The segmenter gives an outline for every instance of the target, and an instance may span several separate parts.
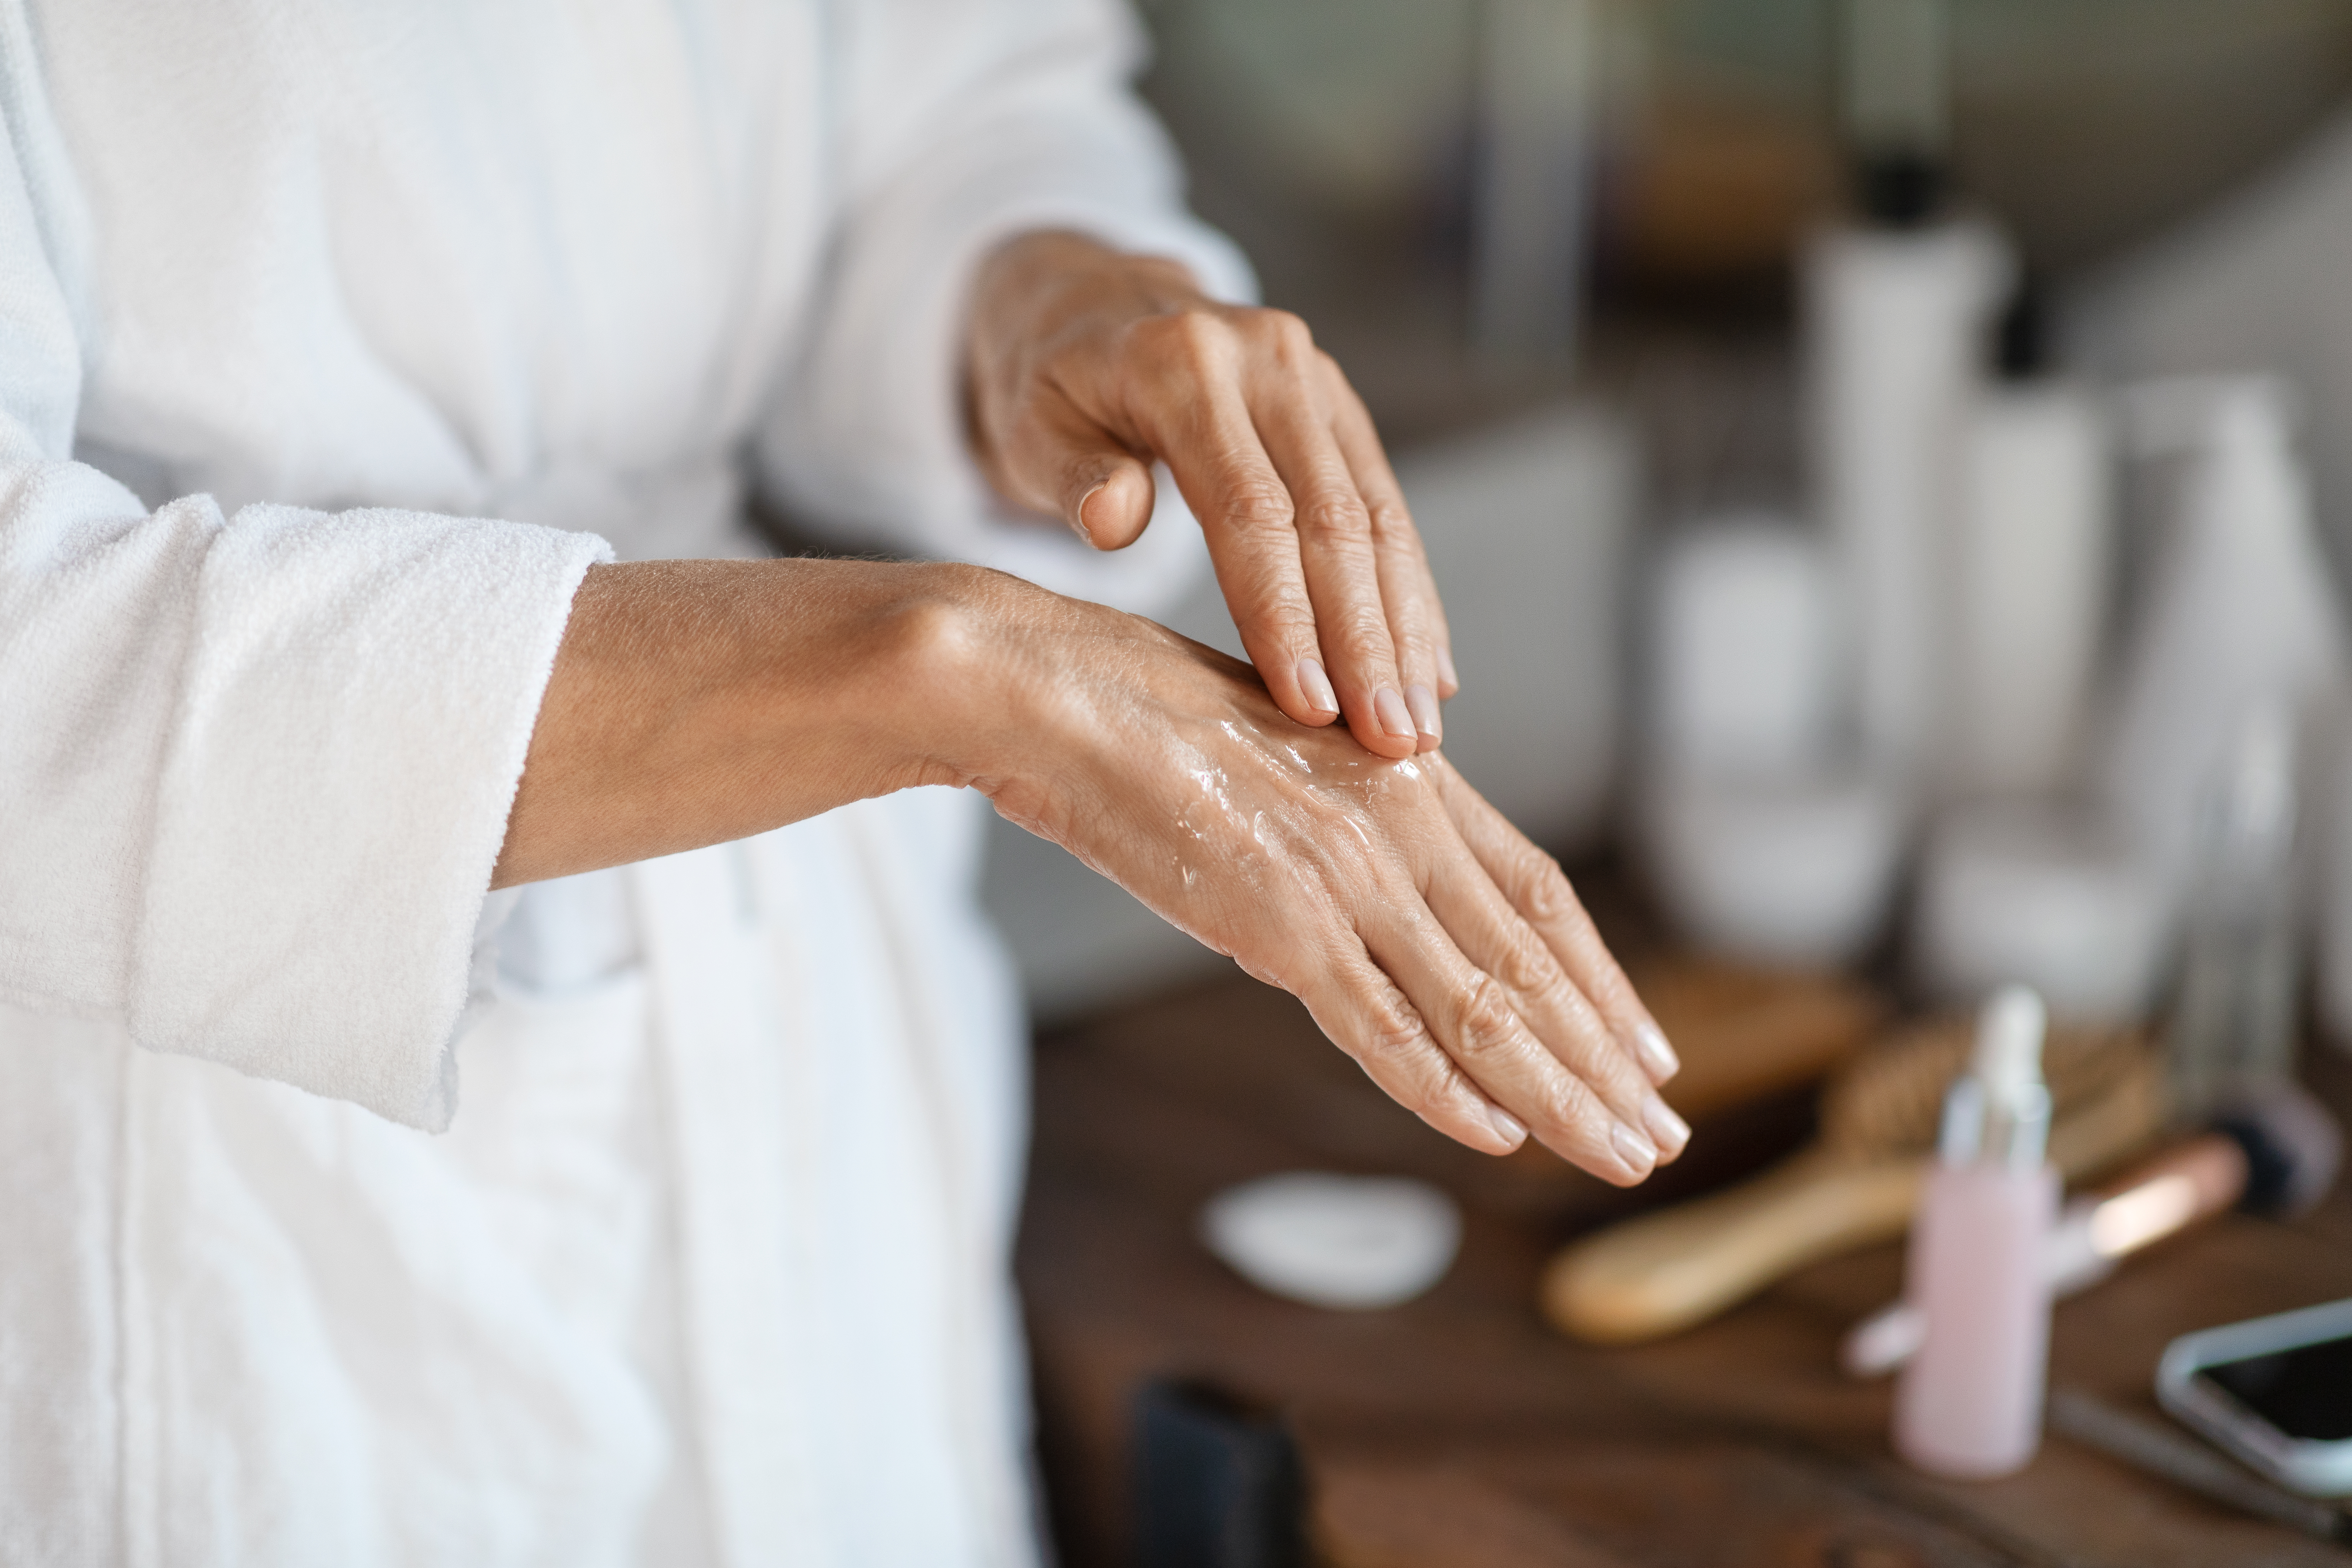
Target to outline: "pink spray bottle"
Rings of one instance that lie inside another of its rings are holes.
[[[2013,985],[1998,992],[1983,1005],[1969,1068],[1954,1082],[1945,1102],[1937,1161],[1924,1191],[1911,1237],[1906,1295],[1923,1315],[1925,1338],[1896,1389],[1893,1442],[1901,1458],[1924,1471],[1954,1478],[1991,1478],[2021,1469],[2039,1447],[2044,1391],[2051,1297],[2040,1258],[2057,1208],[2060,1181],[2044,1158],[2052,1104],[2040,1069],[2046,1016],[2037,994]]]

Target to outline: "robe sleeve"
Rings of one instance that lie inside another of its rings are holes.
[[[206,495],[184,496],[151,511],[122,485],[70,457],[83,370],[66,265],[75,213],[69,178],[42,115],[26,39],[0,36],[0,1002],[32,1011],[110,1020],[143,1046],[207,1058],[434,1130],[446,1125],[455,1100],[451,1043],[467,997],[474,933],[541,697],[577,584],[604,542],[547,529],[382,510],[328,513],[258,504],[227,515]]]
[[[1181,168],[1162,132],[1126,85],[1143,56],[1140,31],[1115,0],[874,0],[835,9],[838,208],[827,280],[758,446],[761,480],[803,525],[835,544],[992,564],[1066,593],[1149,612],[1171,603],[1206,559],[1197,528],[1162,471],[1154,524],[1125,552],[1097,553],[1053,521],[1013,515],[992,494],[968,451],[961,403],[961,325],[976,263],[995,245],[1023,231],[1057,226],[1188,264],[1209,294],[1235,302],[1255,298],[1255,280],[1237,250],[1183,210]]]

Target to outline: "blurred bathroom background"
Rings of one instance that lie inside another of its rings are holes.
[[[1447,755],[1531,836],[1580,868],[1637,887],[1684,942],[1768,967],[1875,966],[1919,994],[1960,997],[2016,977],[2086,1018],[2254,1008],[2315,978],[2322,1016],[2352,1019],[2352,772],[2341,765],[2345,575],[2352,552],[2352,15],[2341,0],[1144,0],[1156,55],[1144,86],[1188,160],[1195,205],[1255,259],[1267,302],[1298,311],[1356,381],[1388,440],[1447,600],[1465,691],[1447,710]],[[1223,967],[1050,845],[995,824],[987,895],[1047,1022]],[[1171,621],[1238,652],[1207,584]]]

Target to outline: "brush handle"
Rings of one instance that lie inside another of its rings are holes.
[[[1543,1309],[1555,1325],[1576,1338],[1601,1343],[1634,1343],[1694,1326],[1809,1263],[1904,1234],[1912,1215],[1927,1163],[1916,1158],[1860,1163],[1809,1151],[1735,1188],[1616,1226],[1559,1253],[1547,1269],[1541,1286]]]
[[[1808,1264],[1902,1236],[1907,1229],[1929,1161],[1916,1153],[1890,1151],[1875,1158],[1815,1146],[1736,1187],[1616,1226],[1562,1249],[1548,1266],[1540,1286],[1542,1306],[1550,1321],[1571,1336],[1599,1343],[1634,1343],[1693,1327]],[[2095,1172],[2135,1152],[2163,1127],[2168,1106],[2159,1066],[2150,1058],[2089,1102],[2069,1109],[2052,1131],[2049,1159],[2069,1178]]]

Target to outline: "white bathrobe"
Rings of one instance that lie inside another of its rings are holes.
[[[998,1564],[1033,1558],[1016,1321],[1006,1278],[1022,1130],[1021,1029],[1009,974],[973,909],[974,800],[931,790],[871,802],[744,843],[484,898],[537,705],[577,582],[596,559],[753,552],[737,520],[745,478],[845,544],[985,560],[1067,590],[1140,605],[1178,587],[1201,553],[1190,520],[1167,516],[1123,558],[993,513],[961,445],[955,331],[974,258],[1010,232],[1055,224],[1184,258],[1220,293],[1249,287],[1232,252],[1181,216],[1172,160],[1121,85],[1136,40],[1103,0],[64,0],[0,3],[0,1563]]]

